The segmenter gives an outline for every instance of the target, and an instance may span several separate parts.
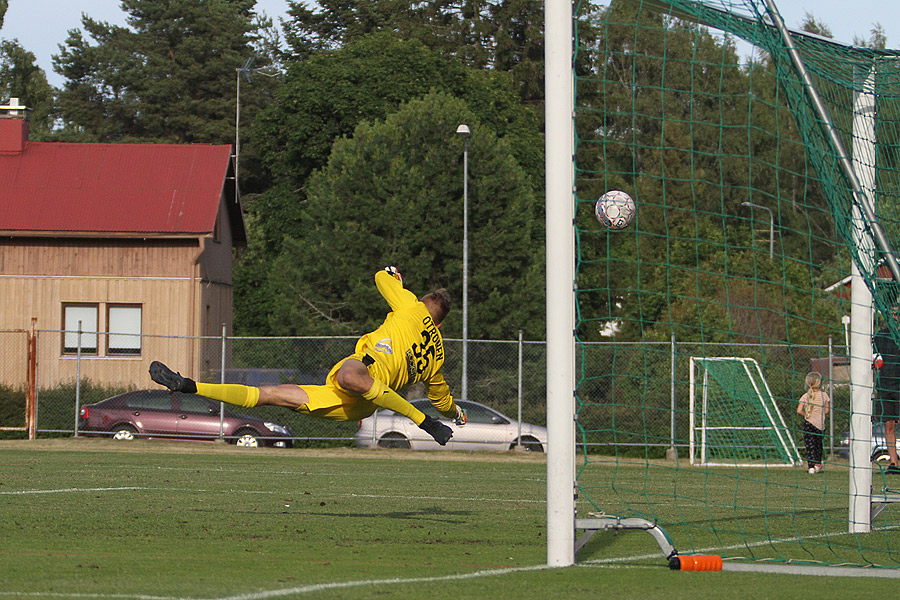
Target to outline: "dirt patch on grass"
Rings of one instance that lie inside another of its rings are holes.
[[[367,449],[345,448],[305,449],[241,448],[223,443],[199,443],[152,440],[142,440],[122,441],[97,438],[57,438],[38,440],[0,440],[0,450],[9,449],[36,451],[146,453],[169,454],[219,454],[279,457],[340,458],[438,461],[511,462],[545,463],[546,454],[520,451],[497,452],[491,451],[480,452],[472,451],[415,451],[395,449]]]

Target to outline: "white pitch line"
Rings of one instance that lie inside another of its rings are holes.
[[[208,599],[205,600],[261,600],[301,594],[307,594],[331,590],[386,585],[400,585],[449,581],[456,581],[526,572],[546,570],[553,568],[546,565],[525,566],[500,569],[493,569],[469,573],[441,576],[410,578],[397,578],[374,580],[362,580],[313,584],[296,587],[248,593]],[[18,592],[0,591],[0,597],[34,597],[67,599],[94,598],[100,600],[199,600],[201,599],[183,597],[118,594],[102,594]]]
[[[265,600],[278,597],[319,592],[338,589],[384,585],[430,583],[448,581],[456,581],[518,573],[546,570],[553,568],[547,565],[536,565],[524,567],[513,567],[506,569],[494,569],[470,573],[442,576],[411,578],[398,578],[375,580],[361,580],[355,581],[312,584],[304,586],[222,597],[214,600]]]
[[[547,565],[530,566],[488,570],[454,575],[412,578],[399,578],[323,583],[213,598],[205,600],[267,600],[273,598],[349,588],[458,581],[526,572],[544,571],[557,568]],[[771,572],[805,575],[898,577],[900,573],[869,569],[846,567],[836,568],[794,565],[764,564],[757,571],[771,568]],[[101,594],[17,592],[0,591],[0,597],[41,597],[66,599],[95,598],[105,600],[202,600],[196,598],[161,596],[117,594]],[[581,562],[572,566],[586,568],[641,568],[641,565],[614,564],[660,557],[660,553]],[[779,539],[722,547],[713,547],[697,550],[699,552],[734,549],[783,542],[795,541],[800,538]],[[743,568],[736,563],[728,563],[728,571],[753,570],[753,564]],[[827,537],[823,534],[805,538]]]
[[[40,494],[73,493],[84,492],[117,491],[124,491],[147,490],[152,488],[140,487],[135,487],[116,487],[94,488],[68,488],[40,490],[0,491],[0,495],[17,495]]]
[[[189,488],[166,488],[129,486],[131,487],[81,488],[67,488],[39,490],[0,491],[0,495],[23,495],[117,491],[187,491],[201,493],[211,493],[276,495],[295,494],[297,491],[241,490],[228,489],[216,490]],[[529,503],[544,504],[544,500],[509,499],[505,498],[421,496],[413,495],[392,495],[358,494],[353,493],[337,494],[322,493],[321,497],[332,498],[356,498],[379,499],[445,501],[478,502],[513,503]]]
[[[312,593],[331,590],[383,585],[399,585],[464,580],[523,572],[533,572],[554,568],[547,565],[524,566],[505,569],[494,569],[454,575],[416,578],[400,578],[324,583],[215,598],[210,600],[263,600],[292,595]],[[764,563],[757,568],[751,563],[727,563],[729,571],[770,569],[774,573],[809,575],[900,577],[900,571],[877,570],[854,567],[844,567],[836,568],[799,565]],[[115,594],[89,595],[85,594],[0,592],[0,597],[47,597],[72,599],[92,597],[107,600],[199,600],[188,598],[158,596]],[[693,552],[707,552],[738,549],[835,536],[856,535],[847,533],[826,533],[802,537],[763,540],[725,546],[710,547],[699,549]],[[149,490],[161,488],[133,487],[113,488],[67,488],[51,490],[31,490],[0,492],[1,495],[78,492]],[[580,562],[573,566],[588,567],[612,567],[634,561],[659,558],[659,553],[607,559],[599,559]],[[483,501],[489,499],[390,495],[342,494],[336,497],[382,498]],[[510,502],[521,502],[521,500],[491,500]],[[889,527],[881,530],[895,529],[898,527]],[[539,503],[544,501],[530,501]]]

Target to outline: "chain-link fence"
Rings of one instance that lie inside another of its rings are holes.
[[[149,362],[159,359],[185,375],[200,381],[234,383],[256,386],[297,383],[322,384],[332,365],[353,352],[356,337],[195,337],[142,335],[128,353],[111,353],[107,333],[41,330],[37,331],[37,435],[74,435],[78,428],[80,408],[121,393],[141,389],[159,389],[148,377]],[[470,399],[484,403],[516,420],[542,425],[545,421],[544,392],[544,344],[536,341],[469,341],[467,377]],[[260,407],[241,412],[290,427],[297,443],[352,442],[357,425],[311,418],[276,407]],[[24,421],[26,355],[24,332],[17,332],[23,339],[17,342],[0,337],[0,350],[8,359],[3,364],[21,363],[21,370],[0,370],[0,401],[12,420]],[[443,372],[456,396],[461,388],[461,340],[444,339],[448,356]],[[409,387],[404,393],[408,400],[426,396],[422,384]]]
[[[603,446],[618,448],[617,454],[627,453],[628,446],[641,455],[648,448],[686,448],[689,443],[691,357],[751,357],[759,363],[773,398],[786,423],[793,426],[796,439],[803,440],[796,412],[798,398],[805,392],[805,377],[810,370],[822,372],[825,388],[833,397],[833,408],[826,423],[826,448],[833,452],[842,435],[849,429],[850,399],[848,360],[842,353],[844,347],[777,344],[707,344],[673,341],[668,342],[613,343],[580,344],[578,383],[576,394],[580,444],[603,452]]]
[[[130,353],[111,353],[104,333],[82,333],[80,344],[77,332],[42,330],[37,332],[37,435],[73,435],[78,425],[79,408],[123,392],[139,389],[158,389],[147,373],[150,362],[159,359],[183,374],[200,381],[234,383],[258,386],[288,383],[322,383],[331,366],[354,351],[355,337],[190,337],[143,335]],[[808,370],[818,368],[829,380],[828,364],[840,364],[839,353],[827,346],[749,345],[716,345],[673,341],[669,343],[638,343],[604,342],[579,345],[577,411],[581,445],[590,450],[604,452],[603,447],[685,447],[688,441],[690,356],[737,355],[755,358],[762,366],[773,395],[786,420],[790,422]],[[542,426],[546,425],[546,345],[542,342],[517,340],[499,341],[468,340],[467,385],[469,400],[480,402],[516,420]],[[27,332],[0,332],[0,384],[0,426],[24,425],[27,371]],[[273,407],[259,407],[242,412],[291,427],[297,444],[326,442],[347,444],[353,440],[357,424],[332,422]],[[828,430],[838,436],[849,427],[849,389],[840,366],[830,378],[835,408]],[[462,388],[462,340],[447,338],[444,374],[455,396]],[[425,397],[424,387],[416,384],[403,392],[408,399]]]
[[[29,355],[28,351],[29,341],[28,332],[24,330],[0,330],[0,379],[4,384],[0,389],[0,432],[27,432],[27,413],[26,402],[27,396]]]

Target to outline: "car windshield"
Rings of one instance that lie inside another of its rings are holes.
[[[503,418],[499,413],[480,405],[469,402],[462,401],[458,403],[466,412],[468,423],[484,423],[488,424],[501,423],[508,423],[509,421]],[[428,400],[413,402],[414,406],[430,417],[438,419],[447,417],[442,417]]]

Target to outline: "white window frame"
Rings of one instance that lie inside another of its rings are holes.
[[[64,332],[62,338],[62,354],[66,355],[77,354],[79,343],[79,328],[80,332],[81,354],[97,355],[99,350],[98,345],[99,303],[67,302],[62,304],[62,328]]]
[[[140,356],[142,352],[142,304],[108,303],[106,307],[106,327],[107,337],[106,352],[107,356]]]

